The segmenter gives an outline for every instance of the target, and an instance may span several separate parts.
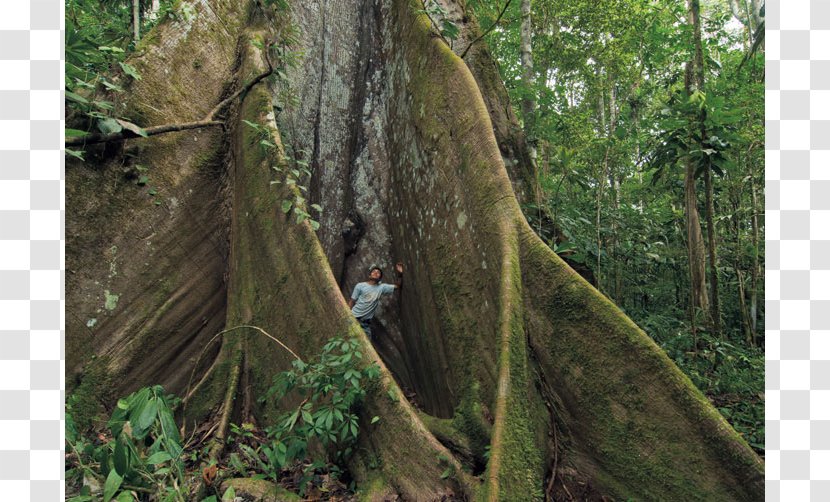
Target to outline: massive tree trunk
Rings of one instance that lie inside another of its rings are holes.
[[[355,335],[382,369],[381,381],[370,386],[362,411],[360,452],[351,463],[352,474],[371,499],[398,492],[407,499],[433,500],[449,493],[488,500],[540,499],[546,486],[596,497],[647,500],[757,500],[763,492],[763,463],[647,335],[557,257],[530,229],[520,211],[497,132],[511,130],[497,96],[481,94],[494,81],[480,78],[492,64],[483,48],[469,53],[471,69],[435,35],[417,3],[402,0],[296,2],[291,14],[304,60],[287,74],[295,100],[276,100],[277,90],[258,84],[226,118],[226,127],[178,132],[102,149],[96,162],[68,166],[67,347],[70,389],[95,366],[109,377],[96,382],[100,393],[117,395],[154,382],[182,394],[195,368],[195,389],[188,397],[188,422],[222,411],[268,423],[283,404],[223,397],[261,395],[273,375],[290,367],[287,355],[254,331],[234,330],[196,361],[215,332],[245,323],[260,326],[308,358],[333,335]],[[132,62],[144,77],[132,83],[124,108],[142,126],[196,119],[262,70],[261,56],[250,41],[272,31],[255,5],[231,0],[200,0],[193,20],[164,23],[147,35]],[[398,258],[407,268],[402,298],[379,315],[379,342],[374,347],[351,316],[343,297],[373,262],[388,268]],[[324,207],[318,233],[280,210],[282,200],[294,195],[288,186],[270,184],[279,174],[271,168],[301,154],[313,165],[312,199]],[[449,430],[465,439],[481,465],[490,446],[485,470],[462,464],[439,440]],[[261,149],[261,133],[241,121],[258,122],[280,148]],[[149,168],[149,186],[138,186],[130,177],[139,166]],[[402,396],[401,386],[415,393],[420,413]],[[358,214],[365,230],[350,234]],[[448,478],[440,456],[456,467]]]

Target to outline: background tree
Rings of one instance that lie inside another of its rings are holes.
[[[763,143],[762,104],[763,63],[754,51],[763,49],[755,44],[725,1],[707,1],[696,33],[687,6],[673,2],[550,2],[532,3],[534,65],[540,84],[532,90],[539,103],[534,134],[539,146],[539,175],[545,201],[541,209],[524,206],[533,227],[553,249],[600,282],[598,286],[645,329],[728,416],[758,450],[763,449],[762,353],[752,348],[760,345],[757,296],[762,287],[758,272],[763,252],[754,234],[764,226],[756,188],[761,180],[759,148]],[[516,11],[502,19],[502,29],[487,36],[509,93],[515,104],[526,98],[525,85],[516,62],[520,60],[520,13]],[[708,269],[697,267],[698,290],[712,300],[703,318],[719,319],[721,326],[691,325],[691,271],[685,207],[705,221],[706,241],[697,223],[697,263],[709,262]],[[707,83],[685,87],[685,62],[703,61],[689,77]],[[496,2],[472,3],[481,17],[492,16]],[[693,203],[685,203],[685,188],[694,189]],[[693,175],[686,184],[687,166]],[[708,273],[710,289],[703,287]]]

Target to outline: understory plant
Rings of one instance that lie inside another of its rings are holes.
[[[81,485],[79,494],[69,500],[75,502],[97,500],[125,502],[149,497],[163,501],[185,501],[187,493],[184,484],[184,464],[181,456],[183,449],[181,438],[173,416],[173,409],[179,400],[175,396],[165,395],[162,386],[144,387],[119,401],[107,424],[109,439],[104,432],[92,440],[79,434],[70,412],[66,413],[66,442],[68,454],[66,476],[68,482]]]
[[[283,470],[310,459],[303,467],[303,478],[299,484],[300,494],[304,493],[307,482],[311,479],[315,469],[324,469],[337,478],[353,453],[360,430],[358,411],[365,393],[366,382],[377,379],[381,370],[375,363],[368,365],[362,362],[363,356],[357,339],[335,337],[328,341],[315,361],[307,363],[295,358],[292,368],[275,376],[271,386],[261,401],[283,401],[289,399],[299,403],[280,415],[265,431],[266,439],[258,443],[249,425],[233,426],[231,440],[240,442],[240,450],[244,459],[235,454],[230,455],[230,466],[246,476],[250,468],[278,482]],[[370,423],[375,424],[380,418],[373,417]]]

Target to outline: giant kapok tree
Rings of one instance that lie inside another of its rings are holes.
[[[279,410],[256,401],[275,374],[291,366],[289,354],[253,330],[235,330],[209,344],[217,332],[240,325],[258,325],[307,358],[333,336],[354,335],[381,369],[381,379],[370,386],[361,413],[361,447],[350,463],[351,473],[370,499],[397,494],[408,500],[435,500],[446,494],[489,500],[540,498],[552,481],[576,498],[636,500],[759,500],[763,492],[763,463],[647,335],[552,252],[527,225],[516,200],[532,192],[532,173],[523,140],[486,45],[479,40],[460,58],[480,31],[459,2],[445,5],[462,31],[450,48],[419,3],[408,0],[292,1],[289,21],[274,24],[269,5],[249,0],[199,0],[191,2],[193,15],[163,22],[144,38],[130,61],[143,78],[130,81],[119,111],[140,127],[210,121],[209,125],[89,147],[87,161],[67,165],[67,367],[69,391],[81,384],[113,397],[156,382],[183,396],[193,373],[184,421],[223,417],[225,422],[251,416],[264,423]],[[380,317],[374,345],[351,316],[344,297],[373,262],[387,267],[400,259],[406,266],[405,288]],[[308,203],[322,206],[318,227],[284,212],[283,201],[294,200],[298,184],[308,187]],[[246,86],[287,55],[297,61],[281,70],[283,78]],[[299,158],[307,162],[312,176],[299,175],[293,186],[275,166],[289,166]],[[211,111],[228,96],[235,97],[218,114]],[[416,396],[417,407],[403,397],[402,388]],[[277,148],[260,148],[264,133]]]

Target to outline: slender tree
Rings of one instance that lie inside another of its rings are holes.
[[[709,300],[707,292],[705,273],[705,246],[702,234],[697,204],[696,181],[697,165],[693,160],[691,153],[687,153],[685,161],[684,198],[686,217],[686,230],[690,283],[690,316],[693,332],[696,328],[696,320],[699,310],[709,316]],[[686,63],[685,78],[685,87],[687,95],[692,95],[699,80],[698,71],[702,71],[702,60],[698,66],[698,50],[693,50],[691,59]],[[687,22],[693,29],[693,33],[699,34],[700,25],[699,12],[699,0],[688,0],[687,4],[688,12]],[[693,35],[694,39],[699,35]]]

